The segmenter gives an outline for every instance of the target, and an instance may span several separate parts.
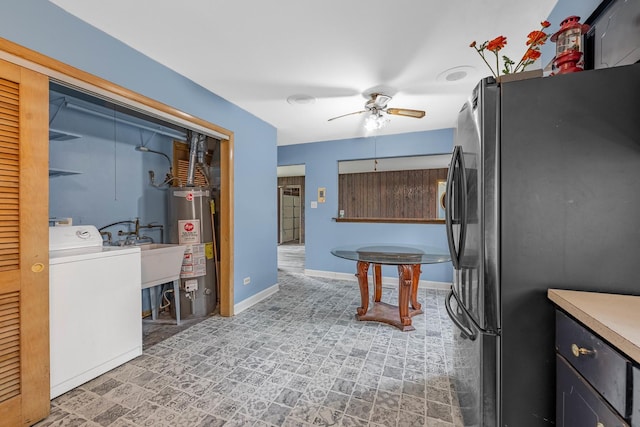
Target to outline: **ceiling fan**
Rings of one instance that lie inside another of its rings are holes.
[[[364,110],[354,112],[327,119],[330,121],[347,116],[365,113],[369,113],[365,121],[365,129],[370,130],[379,129],[386,125],[387,121],[382,115],[383,112],[390,115],[394,115],[417,118],[421,118],[425,116],[425,112],[426,111],[400,108],[388,108],[387,104],[393,97],[380,93],[370,93],[370,99],[365,103]]]

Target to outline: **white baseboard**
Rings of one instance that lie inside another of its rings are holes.
[[[279,291],[279,284],[276,283],[270,287],[244,300],[239,303],[234,305],[234,314],[238,314],[256,304],[274,294]]]
[[[315,277],[320,277],[341,280],[352,281],[356,282],[357,278],[354,274],[315,270],[305,269],[304,274]],[[440,282],[421,280],[420,279],[418,287],[421,288],[449,290],[453,283],[445,282]],[[394,287],[398,286],[398,277],[382,277],[382,283],[383,287]],[[370,273],[369,276],[370,284],[372,281],[372,276]]]
[[[357,281],[355,274],[349,273],[342,273],[326,271],[305,269],[304,274],[309,276],[327,278],[341,280],[353,281]]]

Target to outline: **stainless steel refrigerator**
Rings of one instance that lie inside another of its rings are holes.
[[[447,230],[454,269],[454,283],[446,304],[449,315],[457,326],[453,337],[454,385],[466,426],[512,427],[549,426],[555,423],[554,306],[546,299],[547,288],[555,288],[640,295],[640,64],[497,84],[491,77],[480,82],[459,114],[447,185]]]

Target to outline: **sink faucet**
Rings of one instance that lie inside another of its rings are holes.
[[[99,229],[103,234],[108,232],[102,232],[103,229],[120,224],[133,224],[135,228],[131,231],[118,230],[118,236],[125,236],[124,240],[119,241],[120,245],[133,245],[143,243],[153,243],[155,239],[140,234],[142,228],[152,230],[158,228],[160,229],[160,241],[163,242],[163,224],[158,224],[150,223],[146,225],[141,225],[139,217],[135,217],[135,221],[130,220],[120,221],[106,226]]]
[[[136,219],[134,223],[135,225],[135,230],[133,231],[126,231],[119,230],[118,233],[119,236],[127,236],[126,239],[127,241],[131,235],[135,236],[135,238],[139,238],[140,224],[139,219],[137,216]]]
[[[112,243],[112,233],[107,231],[100,231],[101,236],[107,236],[107,240],[102,243],[106,243],[107,245],[111,245]]]

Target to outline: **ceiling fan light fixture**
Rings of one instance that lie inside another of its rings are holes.
[[[364,126],[367,131],[371,131],[379,129],[385,127],[389,120],[385,118],[381,115],[379,111],[372,112],[365,118]]]

